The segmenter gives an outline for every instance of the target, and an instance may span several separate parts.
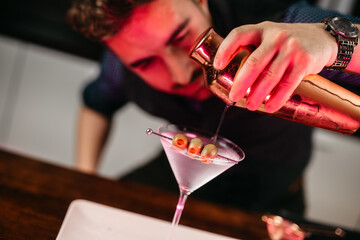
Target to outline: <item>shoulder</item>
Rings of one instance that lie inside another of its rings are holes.
[[[272,21],[276,22],[280,21],[286,9],[287,9],[299,0],[280,0],[276,1],[270,0],[254,0],[250,1],[228,0],[208,0],[209,7],[215,28],[218,33],[222,35],[227,35],[232,29],[241,25],[250,24],[254,24],[259,23],[265,21]]]
[[[360,23],[360,18],[358,17],[349,15],[341,14],[339,12],[323,9],[316,6],[308,3],[309,2],[304,0],[296,3],[291,6],[286,10],[283,19],[282,17],[282,22],[297,23],[310,23],[321,22],[326,18],[330,17],[339,16],[344,17],[355,23]]]

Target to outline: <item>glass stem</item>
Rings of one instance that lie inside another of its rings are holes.
[[[179,223],[181,215],[183,211],[185,203],[189,195],[186,191],[180,190],[180,194],[177,206],[176,205],[176,210],[172,221],[172,225],[168,234],[167,240],[171,240],[174,233]]]

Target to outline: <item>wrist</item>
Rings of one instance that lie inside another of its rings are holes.
[[[337,47],[337,52],[336,56],[335,61],[331,63],[331,62],[326,65],[328,69],[333,70],[343,70],[347,67],[350,62],[355,49],[355,46],[358,45],[358,35],[359,31],[357,27],[347,19],[339,17],[332,18],[328,18],[324,20],[324,28],[329,34],[336,41]],[[330,60],[334,59],[333,55]]]
[[[328,33],[325,34],[328,34],[329,39],[330,47],[331,54],[329,59],[325,66],[326,68],[330,68],[333,65],[337,58],[339,47],[337,42],[335,38],[333,37]]]

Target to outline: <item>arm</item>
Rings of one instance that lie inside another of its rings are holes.
[[[247,107],[250,111],[258,109],[268,95],[271,94],[271,98],[266,102],[265,107],[268,112],[276,112],[287,101],[300,82],[306,75],[318,73],[326,66],[330,66],[335,60],[337,53],[337,44],[334,38],[324,29],[324,23],[285,23],[263,22],[255,25],[245,25],[234,29],[224,40],[220,46],[215,57],[214,66],[219,69],[224,68],[231,57],[236,53],[239,46],[253,45],[257,48],[250,55],[235,77],[233,86],[230,92],[230,100],[236,102],[245,96],[247,90],[251,87],[251,91],[247,99]],[[360,46],[358,45],[355,49],[352,60],[348,66],[347,70],[355,73],[360,73]]]
[[[95,173],[99,160],[100,155],[106,142],[111,126],[111,120],[83,105],[80,111],[78,120],[77,141],[76,164],[76,168],[81,171],[88,173]]]
[[[102,67],[100,75],[97,79],[87,84],[82,93],[83,105],[80,110],[78,118],[76,150],[76,168],[79,170],[90,173],[95,173],[97,168],[102,151],[106,143],[108,135],[111,129],[112,122],[111,120],[114,113],[124,105],[125,105],[127,101],[124,97],[124,90],[122,86],[122,81],[125,77],[121,63],[113,53],[106,51],[102,60]]]

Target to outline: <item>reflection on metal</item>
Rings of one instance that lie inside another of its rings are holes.
[[[257,111],[273,116],[304,124],[347,134],[353,134],[360,126],[360,97],[353,93],[341,87],[318,75],[314,74],[305,77],[301,82],[294,92],[292,96],[279,111],[271,114],[267,113],[263,104]],[[212,65],[217,50],[223,39],[210,28],[200,37],[191,50],[190,56],[202,65],[204,72],[206,85],[211,92],[226,103],[230,104],[229,94],[235,75],[252,51],[251,47],[246,47],[240,48],[238,54],[234,56],[227,66],[222,70],[216,70]],[[246,108],[246,97],[234,104],[238,107]]]

